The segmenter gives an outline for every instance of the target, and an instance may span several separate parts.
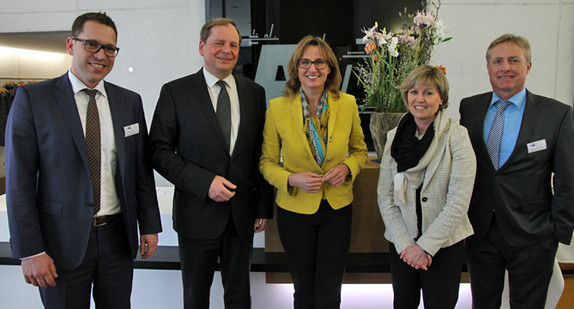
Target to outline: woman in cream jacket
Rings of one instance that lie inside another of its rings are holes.
[[[294,283],[294,308],[339,308],[341,286],[350,239],[352,212],[351,204],[353,200],[352,183],[367,161],[367,150],[354,97],[339,91],[341,78],[336,57],[326,42],[320,38],[307,36],[299,42],[288,64],[289,79],[283,96],[270,101],[266,116],[260,171],[268,182],[277,188],[277,219],[280,238],[287,255],[289,269]]]
[[[476,171],[476,159],[466,129],[445,115],[443,110],[448,104],[448,82],[445,75],[439,68],[425,65],[414,69],[401,84],[402,97],[409,110],[400,121],[397,127],[389,132],[381,164],[378,188],[378,201],[381,214],[385,224],[385,238],[390,242],[389,253],[395,308],[418,308],[422,288],[425,308],[453,309],[457,303],[460,277],[464,260],[463,240],[474,233],[467,215]]]

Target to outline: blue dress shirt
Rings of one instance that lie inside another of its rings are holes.
[[[512,103],[504,110],[504,118],[505,118],[500,149],[499,167],[498,168],[504,164],[510,156],[515,147],[522,121],[525,108],[526,98],[526,90],[524,87],[522,90],[513,96],[507,101]],[[484,120],[483,137],[486,144],[488,136],[498,108],[493,104],[499,101],[504,101],[494,92]]]

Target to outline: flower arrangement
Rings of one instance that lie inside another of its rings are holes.
[[[372,28],[362,30],[366,35],[361,39],[367,43],[364,49],[368,56],[366,63],[362,65],[354,72],[364,88],[366,93],[365,104],[374,107],[377,112],[405,112],[406,110],[401,98],[399,87],[402,80],[417,66],[429,63],[434,46],[450,40],[452,37],[446,37],[446,25],[437,17],[440,6],[440,0],[437,3],[433,2],[434,12],[427,12],[426,9],[413,14],[402,13],[398,14],[405,20],[400,33],[387,32],[385,28],[379,30],[377,21]],[[423,1],[423,8],[429,7],[428,3]]]

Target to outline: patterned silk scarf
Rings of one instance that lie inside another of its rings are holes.
[[[327,91],[324,91],[317,107],[316,116],[311,118],[309,111],[309,105],[301,88],[300,90],[300,97],[302,105],[305,132],[310,146],[316,161],[320,166],[323,164],[325,157],[327,141],[328,123],[330,113],[329,112],[327,98]]]

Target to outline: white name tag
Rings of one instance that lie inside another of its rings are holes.
[[[546,140],[544,139],[529,143],[527,143],[528,154],[543,150],[546,150],[547,148]]]
[[[139,123],[135,123],[124,127],[125,137],[128,137],[139,133]]]

